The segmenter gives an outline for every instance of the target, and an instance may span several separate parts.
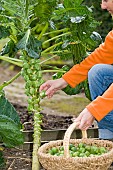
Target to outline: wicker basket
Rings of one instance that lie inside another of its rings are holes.
[[[81,139],[70,139],[71,134],[78,124],[79,123],[74,123],[70,125],[66,132],[63,140],[60,140],[52,141],[41,146],[38,151],[38,157],[41,164],[45,170],[107,170],[110,166],[113,160],[113,142],[105,140],[96,140],[87,138],[87,134],[85,130],[82,134],[83,138]],[[81,142],[91,145],[102,146],[109,150],[108,151],[108,152],[99,156],[91,157],[70,157],[69,150],[69,143],[78,144]],[[58,147],[63,145],[64,147],[64,155],[62,156],[53,156],[47,153],[49,149],[50,149],[53,147]]]

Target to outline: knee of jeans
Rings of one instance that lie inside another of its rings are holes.
[[[88,75],[88,80],[93,80],[99,76],[102,74],[100,74],[102,70],[103,64],[97,64],[95,65],[89,70]]]

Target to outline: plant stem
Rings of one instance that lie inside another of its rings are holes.
[[[44,70],[40,72],[44,73],[55,72],[60,72],[65,73],[67,71],[59,70],[55,69],[57,70]]]
[[[71,52],[67,50],[61,50],[63,51],[58,50],[60,51],[53,51],[46,53],[46,55],[50,54],[54,54],[57,53],[55,54],[60,53],[67,53],[71,54]]]
[[[71,52],[67,50],[61,50],[63,51],[58,50],[60,51],[51,51],[47,53],[43,53],[42,51],[43,56],[46,56],[44,57],[51,55],[60,53],[61,55],[61,53],[66,54],[71,54]],[[44,52],[45,52],[45,51],[44,50]]]
[[[68,31],[68,28],[64,28],[64,29],[53,31],[43,34],[43,36],[51,34],[63,32]]]
[[[48,51],[49,51],[55,47],[60,45],[64,43],[63,42],[59,42],[59,43],[53,45],[42,52],[41,55],[42,55]]]
[[[26,42],[27,44],[30,34],[30,29],[28,29],[26,34],[27,34]]]
[[[13,78],[8,81],[3,83],[3,84],[0,85],[0,90],[1,90],[6,86],[7,86],[13,82],[15,80],[21,75],[21,72],[20,72],[13,77]]]
[[[21,5],[21,4],[20,0],[16,0],[19,2],[17,2],[20,7]]]
[[[46,24],[39,36],[38,39],[39,41],[41,39],[43,35],[46,31],[48,27],[48,22],[46,22]]]
[[[39,63],[42,64],[58,56],[56,55],[55,55]]]
[[[9,37],[13,42],[14,40],[15,45],[17,42],[17,37],[11,34]]]
[[[9,57],[4,56],[0,56],[0,59],[8,62],[18,66],[21,67],[22,67],[22,63],[21,60]]]
[[[35,27],[31,28],[32,32],[36,32],[34,31],[39,27],[39,23],[37,23]],[[35,17],[34,19],[36,19]]]
[[[28,28],[34,19],[35,18],[33,14],[32,16],[29,17],[31,17],[27,22],[27,26]],[[30,30],[35,31],[35,29],[33,29],[34,27]]]
[[[72,33],[70,32],[66,32],[68,33],[64,33],[56,36],[50,39],[49,39],[41,44],[43,44],[43,45],[53,40],[66,35],[70,35]]]
[[[28,12],[29,0],[26,0],[25,3],[25,18],[27,22],[28,19]]]
[[[40,123],[38,123],[40,120],[39,116],[40,118],[40,113],[39,112],[35,112],[34,115],[34,133],[33,148],[32,163],[32,170],[39,170],[39,166],[41,166],[39,164],[37,152],[40,146],[41,140],[41,128]]]

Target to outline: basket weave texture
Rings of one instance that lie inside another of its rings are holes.
[[[38,149],[38,157],[41,164],[45,170],[108,170],[113,160],[113,142],[105,140],[98,140],[86,138],[87,132],[83,133],[83,138],[81,139],[70,139],[71,134],[78,124],[75,121],[74,123],[70,125],[70,126],[67,130],[64,136],[64,139],[62,140],[51,141],[51,142],[44,144]],[[95,145],[98,147],[104,147],[109,151],[106,153],[98,156],[92,157],[70,157],[69,150],[69,144],[71,143],[76,145],[80,143],[82,143],[80,142],[90,145]],[[58,147],[58,148],[63,145],[64,147],[64,155],[62,156],[54,156],[47,153],[49,149],[50,149],[53,147]]]

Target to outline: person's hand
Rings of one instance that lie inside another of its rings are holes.
[[[86,107],[79,115],[77,118],[73,119],[74,122],[80,122],[79,126],[77,127],[82,130],[87,130],[92,124],[95,118],[94,117],[88,110]]]
[[[58,78],[60,79],[53,80],[49,80],[42,84],[40,87],[39,91],[45,90],[46,92],[47,97],[50,98],[54,95],[55,92],[64,88],[69,84],[62,78]]]

